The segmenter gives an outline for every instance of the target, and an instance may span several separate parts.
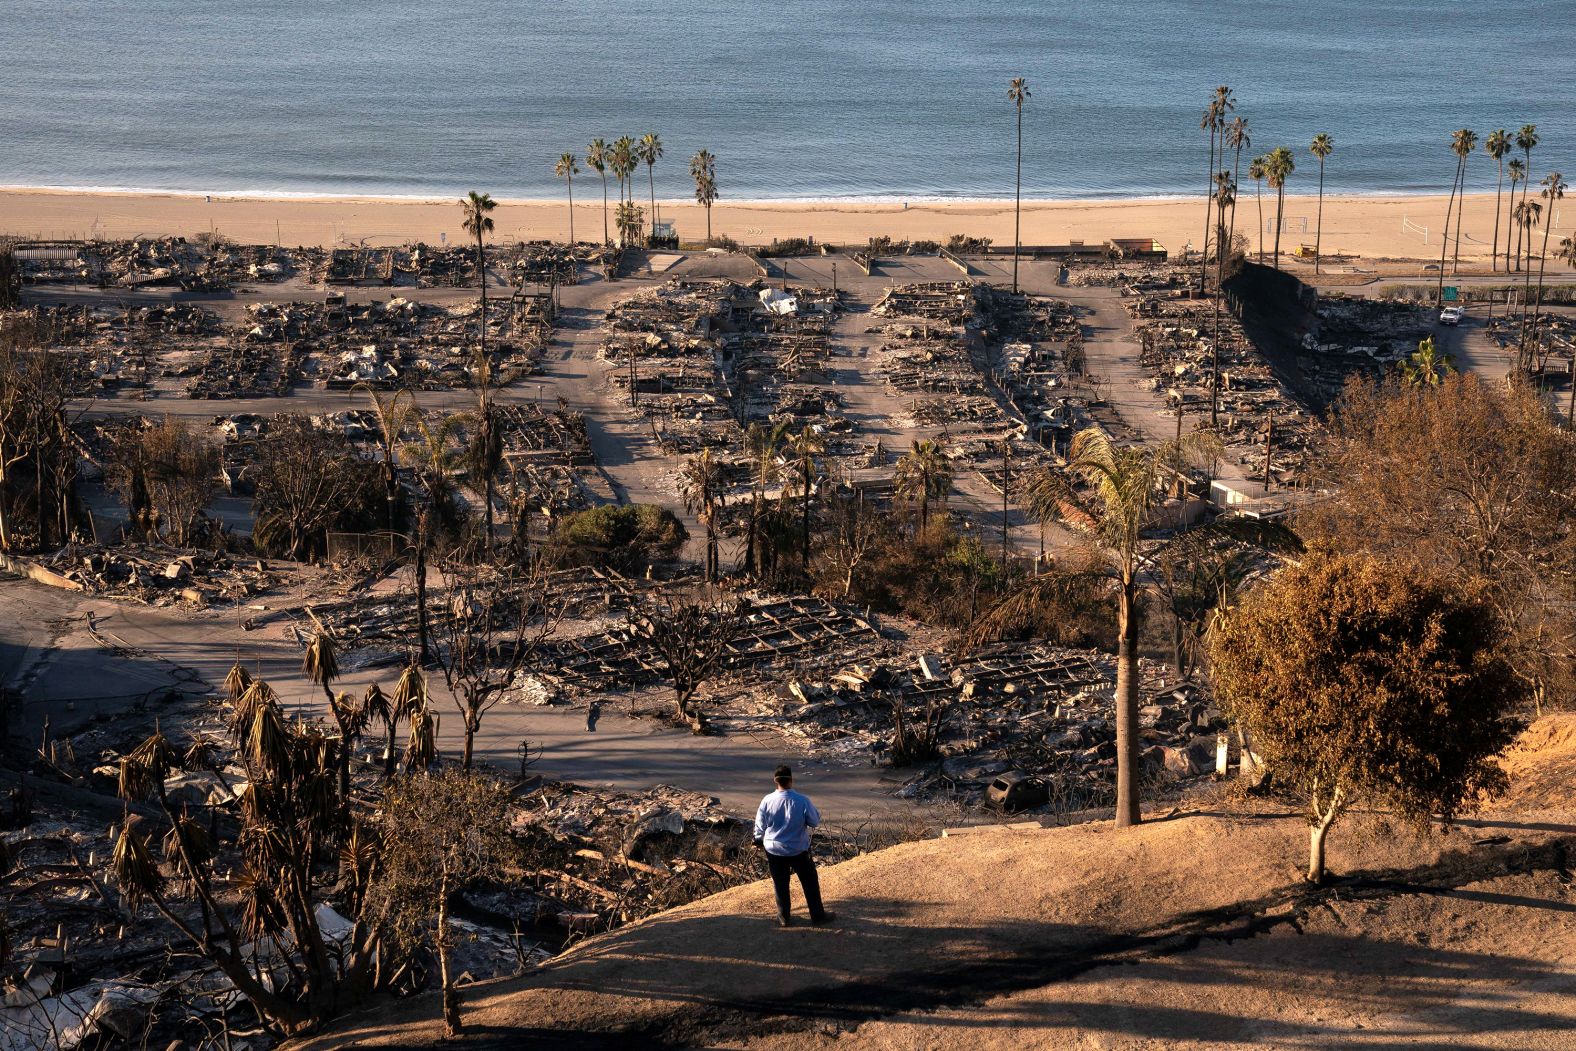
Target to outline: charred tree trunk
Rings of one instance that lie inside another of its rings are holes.
[[[1119,636],[1116,690],[1117,799],[1116,804],[1116,827],[1121,828],[1138,824],[1141,820],[1137,783],[1138,749],[1138,670],[1137,666],[1138,624],[1135,606],[1137,585],[1133,579],[1123,579],[1119,593]]]

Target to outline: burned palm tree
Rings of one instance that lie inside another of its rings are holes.
[[[723,467],[713,456],[709,447],[685,462],[680,474],[680,490],[687,512],[697,515],[706,531],[705,577],[708,583],[715,583],[720,575],[720,563],[718,537],[719,520],[725,503],[726,477]]]
[[[312,724],[286,721],[268,684],[255,680],[238,696],[231,726],[246,779],[235,814],[235,826],[220,823],[218,840],[207,824],[173,808],[164,783],[181,758],[160,731],[124,756],[120,792],[129,801],[152,800],[163,819],[162,866],[152,850],[154,820],[128,815],[116,831],[109,873],[129,906],[150,905],[251,1002],[267,1026],[284,1034],[297,1033],[342,1011],[377,986],[385,928],[375,914],[362,912],[376,867],[376,852],[356,849],[356,834],[343,819],[346,801],[336,770],[337,742]],[[339,889],[334,905],[353,920],[349,935],[335,942],[323,928],[325,876],[323,858],[341,857]],[[316,661],[325,672],[331,662]]]

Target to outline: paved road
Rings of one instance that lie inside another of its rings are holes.
[[[46,714],[55,738],[72,735],[101,714],[122,714],[132,704],[146,704],[155,715],[171,690],[197,696],[217,687],[237,656],[275,688],[286,708],[310,716],[323,714],[321,691],[301,675],[301,648],[281,623],[247,632],[237,629],[234,610],[218,609],[195,613],[96,599],[15,579],[0,580],[0,685],[24,687],[25,702],[16,732],[24,740],[37,741]],[[541,752],[531,770],[549,777],[633,792],[665,783],[716,797],[730,810],[748,814],[769,786],[771,768],[781,761],[794,761],[804,787],[815,794],[830,822],[851,827],[872,820],[883,825],[916,818],[917,808],[889,796],[896,783],[882,780],[890,771],[806,761],[765,734],[758,738],[733,719],[716,720],[717,736],[702,738],[606,710],[595,733],[586,732],[584,708],[504,704],[485,715],[477,757],[511,774],[518,770],[521,741]],[[440,724],[440,749],[453,757],[462,751],[461,721],[438,676],[431,683]],[[358,692],[371,680],[391,689],[397,668],[349,671],[336,687]]]

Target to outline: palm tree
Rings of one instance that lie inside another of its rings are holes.
[[[398,501],[398,444],[411,416],[416,410],[413,395],[406,389],[395,390],[388,398],[365,382],[359,382],[351,389],[365,392],[371,399],[377,427],[376,439],[382,459],[385,493],[386,523],[390,534],[396,533],[396,509]]]
[[[565,178],[568,192],[569,224],[569,244],[574,245],[572,181],[574,175],[578,174],[580,170],[577,166],[577,159],[573,153],[567,152],[561,155],[554,168],[555,174],[560,177]]]
[[[416,475],[423,496],[417,522],[415,574],[416,579],[419,662],[424,665],[431,659],[430,635],[426,599],[427,557],[437,519],[453,508],[454,492],[453,476],[463,457],[456,446],[455,437],[462,421],[457,417],[446,418],[437,428],[430,427],[420,414],[412,414],[412,420],[420,440],[406,445],[406,458],[416,465]]]
[[[1221,138],[1227,112],[1233,110],[1235,103],[1228,86],[1220,85],[1203,113],[1199,126],[1209,134],[1210,138],[1206,207],[1206,218],[1201,256],[1201,289],[1207,284],[1207,268],[1209,240],[1213,216],[1217,141]],[[1225,145],[1221,142],[1222,151]]]
[[[1230,171],[1222,169],[1217,176],[1216,204],[1219,217],[1216,258],[1217,262],[1216,293],[1213,304],[1213,324],[1211,346],[1211,428],[1218,428],[1219,389],[1219,375],[1220,318],[1223,295],[1222,291],[1226,253],[1221,246],[1226,232],[1225,217],[1228,209],[1235,207],[1236,187]]]
[[[1511,147],[1511,140],[1508,131],[1504,129],[1499,129],[1489,133],[1484,142],[1483,149],[1498,165],[1496,189],[1495,222],[1493,240],[1491,251],[1491,269],[1498,271],[1499,257],[1500,206],[1505,170],[1505,158]]]
[[[765,563],[761,550],[760,531],[766,487],[777,477],[779,452],[789,433],[789,423],[784,421],[771,426],[761,423],[752,423],[746,434],[746,450],[750,457],[752,468],[752,504],[747,541],[746,562],[752,573],[759,574]]]
[[[1143,532],[1168,483],[1188,461],[1219,454],[1221,445],[1212,435],[1200,431],[1152,448],[1118,447],[1099,429],[1091,426],[1075,435],[1069,451],[1067,473],[1084,481],[1092,490],[1092,500],[1082,501],[1063,474],[1043,482],[1043,505],[1059,514],[1092,524],[1109,560],[1118,586],[1118,651],[1116,689],[1117,774],[1116,826],[1129,827],[1141,821],[1137,784],[1139,737],[1138,710],[1138,642],[1141,610],[1138,605],[1142,565],[1140,547]],[[1013,602],[997,608],[1002,612],[1012,611]],[[997,618],[997,610],[985,619],[988,625]]]
[[[498,431],[496,416],[491,407],[491,369],[486,344],[487,325],[486,274],[484,236],[494,230],[494,222],[489,214],[497,205],[489,195],[472,191],[461,202],[464,215],[464,229],[476,238],[480,299],[479,339],[474,378],[478,385],[479,409],[476,422],[478,447],[485,452],[498,447],[497,460],[501,460],[501,435]],[[487,541],[490,549],[494,538],[493,503],[495,475],[492,469],[484,475],[484,504]]]
[[[649,132],[642,136],[636,149],[636,157],[645,163],[648,169],[648,184],[650,189],[651,219],[651,237],[656,238],[656,213],[654,191],[654,165],[663,155],[663,146],[657,133]]]
[[[1516,250],[1516,254],[1513,258],[1511,243],[1514,209],[1516,202],[1516,185],[1526,179],[1526,166],[1520,158],[1512,158],[1507,164],[1507,171],[1511,184],[1511,189],[1507,203],[1507,214],[1505,255],[1507,272],[1514,268],[1519,269],[1519,241]]]
[[[1452,274],[1459,273],[1459,254],[1464,216],[1466,165],[1471,153],[1475,150],[1477,143],[1477,134],[1470,129],[1460,129],[1457,134],[1458,141],[1453,142],[1453,148],[1461,152],[1461,169],[1456,212],[1456,234],[1454,240],[1454,249],[1452,265]]]
[[[1226,128],[1226,142],[1234,151],[1233,174],[1232,180],[1234,185],[1240,186],[1241,151],[1251,145],[1247,118],[1237,114]],[[1229,229],[1231,239],[1234,243],[1235,223],[1235,198],[1231,208]]]
[[[1445,377],[1456,371],[1450,355],[1436,349],[1434,338],[1430,336],[1420,341],[1418,350],[1403,363],[1402,372],[1405,382],[1412,387],[1438,387]]]
[[[810,547],[810,527],[813,484],[816,476],[819,459],[825,452],[825,442],[809,423],[788,441],[788,451],[792,459],[802,487],[802,565],[804,572],[808,574]]]
[[[1318,202],[1316,226],[1315,263],[1315,274],[1320,274],[1320,266],[1322,239],[1322,205],[1325,165],[1326,158],[1334,151],[1334,139],[1326,133],[1318,133],[1311,142],[1310,151],[1319,161],[1319,179]]]
[[[1522,151],[1525,159],[1523,163],[1523,179],[1522,200],[1526,202],[1530,190],[1532,170],[1531,165],[1531,152],[1540,143],[1536,125],[1528,123],[1522,126],[1515,135],[1514,146]],[[1518,266],[1522,250],[1521,231],[1518,229],[1516,251],[1518,259]]]
[[[1513,208],[1513,217],[1518,227],[1518,245],[1525,241],[1526,248],[1524,264],[1520,260],[1517,265],[1523,265],[1524,275],[1521,334],[1518,350],[1518,367],[1524,370],[1530,367],[1529,344],[1527,338],[1527,314],[1531,297],[1530,247],[1532,230],[1536,229],[1543,205],[1538,201],[1524,199]]]
[[[724,503],[725,473],[721,464],[714,459],[708,447],[686,461],[680,473],[680,488],[686,511],[697,515],[706,530],[706,551],[705,574],[707,583],[715,583],[719,578],[718,519]]]
[[[1447,211],[1441,243],[1441,252],[1436,293],[1436,307],[1443,303],[1443,280],[1446,260],[1449,249],[1451,220],[1454,211],[1458,185],[1462,185],[1466,155],[1475,143],[1475,135],[1470,129],[1462,128],[1452,133],[1452,150],[1458,159],[1447,204]]]
[[[489,195],[470,191],[468,196],[460,201],[464,217],[463,230],[475,237],[479,278],[481,316],[480,333],[480,345],[482,354],[486,353],[486,270],[483,237],[494,230],[494,222],[489,213],[495,209],[496,203]]]
[[[617,207],[615,214],[615,224],[620,232],[620,244],[625,247],[638,243],[642,239],[644,222],[643,210],[631,200],[623,200]]]
[[[1286,180],[1295,170],[1295,164],[1292,152],[1288,147],[1278,146],[1267,156],[1265,166],[1266,178],[1271,188],[1277,191],[1276,226],[1274,245],[1274,267],[1279,270],[1279,248],[1283,223],[1284,191]]]
[[[604,245],[611,244],[607,192],[607,172],[610,149],[602,138],[596,138],[589,145],[586,156],[586,164],[601,176],[604,204]]]
[[[628,193],[628,199],[632,200],[632,188],[629,183],[638,163],[636,153],[637,147],[635,141],[627,136],[622,136],[613,145],[611,166],[620,186],[620,201],[626,200],[626,189]]]
[[[1022,156],[1022,115],[1024,102],[1031,96],[1024,77],[1016,77],[1011,80],[1008,94],[1016,109],[1017,133],[1017,149],[1015,199],[1015,239],[1013,263],[1013,294],[1018,293],[1018,275],[1021,238],[1021,178]]]
[[[706,238],[709,245],[712,238],[711,209],[718,196],[715,179],[715,157],[707,150],[701,149],[690,160],[690,172],[695,181],[695,198],[705,208],[707,228]]]
[[[1039,564],[1044,565],[1045,557],[1046,526],[1061,514],[1062,501],[1065,494],[1065,486],[1059,473],[1052,467],[1042,466],[1031,475],[1025,487],[1024,494],[1026,507],[1039,523]]]
[[[928,532],[928,513],[931,500],[945,501],[953,480],[953,469],[944,444],[935,440],[914,440],[910,450],[897,461],[894,477],[895,492],[899,497],[918,504],[920,534]]]
[[[1251,159],[1249,169],[1249,174],[1256,184],[1256,193],[1258,209],[1258,263],[1262,265],[1264,235],[1263,237],[1262,190],[1263,184],[1268,172],[1268,165],[1267,158],[1263,155]]]
[[[1549,235],[1556,202],[1563,199],[1567,185],[1559,171],[1551,171],[1542,181],[1541,197],[1548,202],[1544,209],[1544,230],[1542,246],[1540,250],[1540,261],[1537,290],[1532,327],[1534,339],[1538,331],[1541,318],[1541,306]]]

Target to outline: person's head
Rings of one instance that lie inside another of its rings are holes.
[[[792,787],[793,781],[793,774],[790,766],[784,764],[777,767],[774,773],[774,782],[779,789],[788,789]]]

